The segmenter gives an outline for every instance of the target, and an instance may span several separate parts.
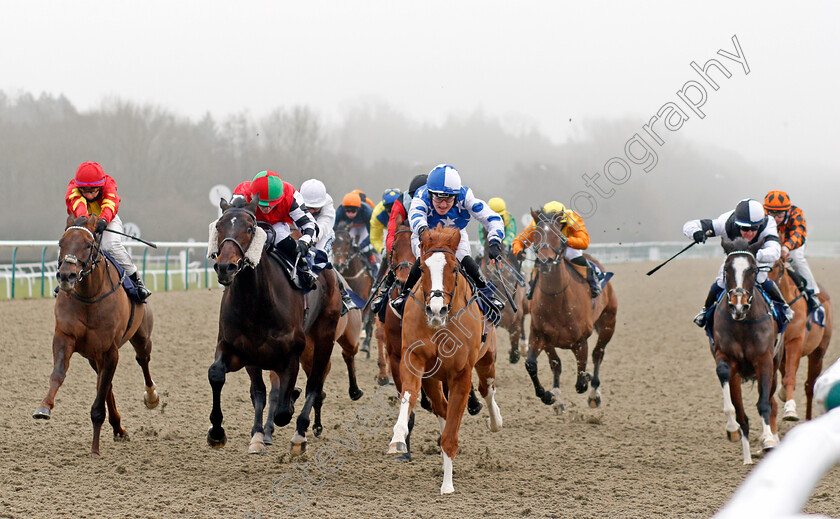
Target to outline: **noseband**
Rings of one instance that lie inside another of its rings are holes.
[[[219,243],[217,251],[212,254],[212,259],[216,259],[223,246],[227,242],[232,242],[239,249],[241,256],[237,261],[236,265],[237,267],[236,271],[232,274],[234,276],[246,267],[253,267],[253,266],[246,256],[246,248],[243,248],[241,244],[233,237],[226,237]],[[257,223],[256,215],[250,211],[244,208],[229,208],[225,213],[229,211],[242,212],[254,219],[254,225],[258,224]]]
[[[77,282],[81,282],[83,278],[90,274],[94,269],[100,260],[99,255],[99,246],[94,234],[87,227],[79,226],[71,226],[66,229],[64,234],[72,230],[82,230],[88,233],[93,239],[93,248],[86,262],[81,263],[81,270],[78,275]],[[68,254],[58,260],[58,268],[65,262],[74,265],[79,264],[79,260],[75,255]]]
[[[443,298],[444,295],[448,295],[450,300],[445,306],[446,312],[447,314],[451,309],[451,304],[454,297],[454,292],[456,291],[458,282],[457,267],[455,268],[455,283],[452,292],[449,292],[442,289],[432,290],[425,296],[424,301],[426,307],[430,306],[430,299],[434,297],[439,297]],[[425,256],[437,252],[447,253],[456,256],[454,252],[448,249],[440,248],[427,250]],[[457,263],[457,256],[456,261]]]

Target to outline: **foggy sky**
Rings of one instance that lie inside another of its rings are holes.
[[[209,112],[218,119],[243,110],[260,117],[278,105],[308,105],[326,120],[340,120],[349,108],[364,100],[380,101],[416,119],[439,123],[451,114],[468,114],[478,110],[501,118],[513,132],[537,129],[559,143],[576,138],[585,119],[637,118],[640,130],[667,102],[679,103],[678,91],[699,76],[689,65],[715,58],[729,70],[729,79],[712,70],[720,88],[708,88],[702,118],[693,112],[679,131],[681,139],[712,143],[757,163],[811,165],[837,170],[833,151],[840,135],[836,94],[840,89],[840,42],[836,32],[840,9],[836,3],[728,2],[415,2],[371,1],[277,2],[98,2],[86,0],[43,5],[29,2],[6,2],[0,20],[0,90],[64,95],[81,110],[95,108],[108,96],[155,104],[196,119]],[[749,72],[717,51],[734,52],[733,35],[738,38]]]

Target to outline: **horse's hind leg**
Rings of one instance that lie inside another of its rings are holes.
[[[327,373],[329,358],[332,352],[333,344],[334,324],[331,328],[316,322],[315,327],[327,328],[327,337],[313,337],[314,347],[312,365],[307,381],[305,393],[305,400],[301,411],[297,419],[295,432],[291,440],[291,455],[304,454],[306,446],[306,432],[310,424],[309,415],[317,399],[321,398],[325,378]]]
[[[364,351],[366,354],[366,359],[370,359],[370,343],[373,335],[374,323],[376,316],[369,309],[367,313],[364,317],[364,323],[365,337],[361,351]]]
[[[97,362],[96,364],[98,368],[97,395],[91,408],[91,419],[93,427],[93,438],[91,450],[91,454],[95,457],[100,457],[100,436],[102,424],[104,423],[106,412],[106,401],[112,390],[112,382],[118,359],[118,348],[114,345],[107,351],[103,353],[101,363]]]
[[[539,352],[542,348],[542,341],[537,339],[532,332],[529,344],[529,348],[525,364],[526,370],[534,386],[535,394],[544,404],[549,405],[553,404],[555,400],[554,394],[546,392],[539,380],[537,367],[538,367],[537,357]]]
[[[734,408],[736,421],[740,429],[740,438],[742,447],[743,461],[745,465],[752,464],[749,442],[749,421],[744,410],[742,396],[742,380],[740,375],[732,365],[730,365],[730,382],[729,389],[730,403]]]
[[[54,399],[60,387],[64,382],[69,365],[70,359],[74,350],[74,343],[69,339],[62,336],[56,335],[53,340],[53,348],[54,368],[50,378],[50,386],[47,394],[42,401],[40,406],[33,412],[33,418],[38,419],[50,419],[51,411],[54,406]]]
[[[818,348],[808,356],[808,366],[807,377],[805,385],[806,403],[806,420],[810,420],[812,417],[812,408],[814,393],[814,385],[818,376],[819,376],[822,371],[823,361],[825,350],[821,348]]]
[[[156,407],[159,403],[159,398],[156,387],[149,370],[150,355],[152,348],[151,334],[152,320],[150,310],[146,308],[143,323],[131,338],[130,341],[135,350],[135,357],[137,362],[141,368],[144,378],[145,387],[144,402],[147,408],[152,409]]]
[[[495,400],[495,395],[496,391],[495,384],[495,362],[493,356],[489,352],[476,362],[475,369],[478,375],[479,383],[479,392],[484,398],[487,405],[490,416],[487,422],[488,427],[491,432],[497,432],[501,430],[503,423],[499,408]]]
[[[591,383],[591,390],[588,399],[588,403],[591,408],[596,408],[600,406],[601,402],[600,381],[600,367],[605,354],[605,349],[607,344],[611,339],[615,331],[616,313],[616,309],[609,305],[595,324],[598,337],[596,344],[592,352],[593,372]]]
[[[776,416],[777,409],[775,400],[772,396],[776,389],[776,368],[773,363],[773,358],[763,359],[763,365],[759,366],[757,370],[759,399],[758,397],[757,408],[763,422],[763,428],[760,440],[762,445],[762,449],[766,451],[772,449],[778,444]],[[769,352],[766,356],[769,357],[773,353]]]
[[[251,400],[254,408],[254,424],[251,431],[251,438],[248,450],[248,454],[260,454],[265,452],[264,431],[262,423],[263,414],[266,403],[266,387],[262,375],[262,370],[253,366],[246,366],[246,370],[251,380],[250,391]]]
[[[355,401],[359,399],[363,396],[363,393],[358,386],[357,381],[354,358],[358,350],[358,345],[350,340],[345,333],[337,340],[342,348],[342,355],[348,370],[349,386],[349,390],[348,390],[351,400]]]
[[[784,396],[784,411],[783,420],[790,421],[798,421],[799,417],[796,410],[796,405],[794,397],[794,391],[796,382],[796,378],[803,351],[803,335],[792,339],[784,341],[784,367],[779,366],[783,374],[782,385],[784,391],[780,391],[780,396]]]
[[[112,389],[108,394],[107,401],[106,400],[109,421],[114,431],[114,441],[130,440],[129,439],[127,432],[121,425],[121,417],[116,408],[115,397]]]

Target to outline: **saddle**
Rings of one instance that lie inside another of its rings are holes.
[[[306,293],[308,293],[316,287],[317,278],[311,272],[307,273],[298,267],[291,263],[291,261],[274,246],[267,246],[266,251],[266,255],[277,264],[281,267],[283,271],[292,284],[292,285]],[[308,278],[311,282],[304,281]]]
[[[106,251],[102,250],[101,252],[108,262],[110,262],[115,268],[120,278],[120,282],[131,300],[136,303],[146,303],[139,296],[136,287],[128,275],[126,275],[124,268],[116,262],[112,256]]]

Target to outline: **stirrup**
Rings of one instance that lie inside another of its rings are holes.
[[[707,308],[703,308],[694,318],[693,320],[695,324],[699,327],[703,328],[704,327],[706,323],[706,319],[705,317],[707,312]]]
[[[785,317],[788,322],[792,322],[793,319],[795,315],[795,311],[788,305],[786,303],[784,307]]]
[[[391,308],[398,317],[402,318],[402,311],[410,292],[403,292],[393,299],[388,302]]]
[[[375,295],[370,305],[371,311],[376,314],[377,314],[381,311],[382,307],[388,293],[379,293]]]

